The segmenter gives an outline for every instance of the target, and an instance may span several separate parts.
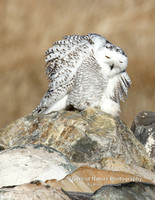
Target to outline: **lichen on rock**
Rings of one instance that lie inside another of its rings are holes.
[[[152,169],[152,165],[151,161],[146,152],[142,144],[137,140],[133,134],[121,120],[117,117],[115,118],[105,113],[98,109],[89,109],[82,111],[65,111],[53,112],[47,115],[37,115],[35,116],[31,114],[18,120],[13,122],[9,125],[0,130],[0,146],[4,148],[8,148],[20,145],[31,144],[40,144],[52,147],[63,153],[70,161],[77,163],[82,163],[80,162],[91,164],[96,163],[100,163],[103,158],[110,157],[117,159],[127,164],[134,164],[148,169]]]

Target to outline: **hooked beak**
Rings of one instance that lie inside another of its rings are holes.
[[[114,67],[114,64],[113,64],[111,66],[110,64],[111,71]]]

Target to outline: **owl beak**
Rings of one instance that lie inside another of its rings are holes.
[[[110,64],[111,71],[114,67],[114,64],[113,64],[111,66]]]

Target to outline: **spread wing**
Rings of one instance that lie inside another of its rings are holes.
[[[90,40],[91,34],[89,35],[90,34],[82,36],[78,35],[69,36],[65,36],[64,39],[57,42],[53,44],[54,45],[45,52],[46,57],[45,62],[46,60],[46,73],[50,82],[48,91],[46,93],[42,99],[39,105],[34,111],[33,113],[41,113],[56,102],[61,99],[70,92],[70,91],[74,85],[74,82],[77,70],[83,61],[88,55],[91,48],[90,49],[91,43],[91,38]]]
[[[65,36],[64,39],[57,42],[53,44],[53,46],[45,53],[46,57],[46,73],[48,77],[51,82],[49,85],[49,88],[55,89],[69,82],[73,77],[75,75],[78,68],[81,64],[83,60],[87,55],[89,46],[88,41],[84,39],[84,36],[75,35],[73,36]]]

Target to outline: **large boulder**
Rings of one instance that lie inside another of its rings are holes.
[[[89,109],[82,111],[67,111],[53,112],[47,115],[37,115],[35,116],[31,114],[15,121],[0,130],[0,172],[1,176],[0,181],[0,199],[25,199],[30,200],[47,199],[51,200],[68,199],[102,199],[106,198],[121,199],[127,199],[126,196],[133,199],[146,199],[146,197],[151,200],[154,193],[154,187],[155,177],[153,171],[153,166],[150,158],[147,153],[143,144],[138,141],[134,135],[118,117],[115,118],[97,109]],[[146,193],[137,194],[144,189]]]
[[[153,185],[141,183],[129,183],[125,184],[121,184],[110,186],[104,186],[97,191],[90,199],[91,200],[128,200],[149,200],[153,200],[155,196],[155,188]]]
[[[9,125],[0,130],[0,145],[2,149],[28,144],[40,144],[52,147],[64,154],[70,161],[78,163],[87,163],[91,164],[98,163],[99,166],[101,166],[101,162],[104,158],[111,157],[119,160],[127,164],[133,164],[145,168],[150,169],[154,169],[150,159],[147,154],[142,144],[137,140],[133,134],[127,127],[119,118],[115,118],[97,109],[88,109],[80,112],[78,111],[66,111],[54,112],[50,114],[46,115],[39,115],[35,116],[31,114],[18,120],[13,122]]]
[[[152,164],[142,144],[137,140],[133,134],[127,127],[119,118],[115,118],[99,110],[95,109],[88,109],[80,112],[76,111],[66,111],[54,112],[48,115],[42,115],[34,116],[31,114],[18,120],[13,122],[9,125],[0,130],[0,144],[1,148],[7,148],[21,145],[30,144],[40,144],[49,146],[54,148],[63,153],[67,158],[73,162],[86,163],[96,163],[100,164],[101,160],[106,157],[110,157],[118,159],[122,162],[124,162],[127,164],[134,164],[148,169],[152,169]]]
[[[149,111],[142,111],[136,116],[132,124],[131,129],[135,136],[144,146],[149,156],[151,157],[154,164],[154,169],[155,167],[155,112]]]
[[[8,149],[0,152],[0,172],[1,176],[0,181],[0,188],[3,187],[19,185],[29,183],[36,180],[40,180],[40,181],[44,182],[49,179],[54,179],[59,180],[63,179],[66,175],[72,173],[77,167],[71,163],[59,152],[52,148],[41,145],[23,145],[25,146],[20,146]]]

